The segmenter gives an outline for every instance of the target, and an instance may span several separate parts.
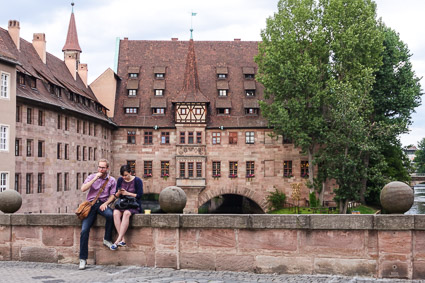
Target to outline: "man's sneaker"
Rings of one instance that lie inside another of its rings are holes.
[[[112,248],[110,247],[114,244],[110,241],[108,241],[104,239],[103,241],[103,245],[104,245],[109,248]]]
[[[118,249],[118,246],[116,244],[112,244],[110,247],[110,250],[114,251]]]
[[[80,259],[79,268],[79,270],[84,270],[86,267],[86,260],[84,259]]]
[[[126,246],[126,243],[123,241],[122,241],[118,243],[117,246],[124,247]]]

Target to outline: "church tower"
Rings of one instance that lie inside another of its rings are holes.
[[[74,15],[73,10],[74,3],[72,3],[72,11],[66,40],[65,44],[62,50],[64,53],[64,59],[65,63],[73,77],[76,81],[76,76],[79,68],[80,62],[80,54],[82,51],[79,45],[77,32]]]

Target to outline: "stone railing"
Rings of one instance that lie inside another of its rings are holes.
[[[126,239],[128,246],[117,251],[111,251],[102,245],[104,220],[100,216],[91,232],[89,247],[89,264],[133,265],[185,269],[221,270],[243,271],[264,273],[313,274],[331,274],[385,278],[405,278],[412,279],[425,278],[425,215],[205,215],[151,214],[153,215],[134,215]],[[3,214],[0,218],[0,260],[35,261],[66,263],[78,263],[80,221],[72,214],[35,214],[31,215],[15,214],[11,215]]]

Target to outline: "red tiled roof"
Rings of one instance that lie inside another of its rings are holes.
[[[88,107],[79,103],[69,100],[65,93],[59,98],[49,92],[46,86],[50,83],[68,90],[99,103],[91,89],[86,87],[84,83],[78,75],[75,81],[64,62],[50,53],[46,53],[46,64],[43,63],[32,44],[23,39],[20,39],[20,51],[17,50],[7,30],[0,28],[0,39],[12,55],[16,58],[20,65],[17,65],[17,71],[28,75],[37,78],[37,89],[33,89],[28,86],[17,85],[17,98],[39,102],[48,105],[60,107],[104,121],[108,121],[107,116],[92,107]]]
[[[79,45],[77,31],[75,22],[74,13],[71,13],[71,16],[69,24],[66,42],[62,50],[63,51],[77,51],[82,52],[82,51]]]
[[[152,127],[156,125],[160,127],[175,127],[173,102],[201,102],[208,103],[207,128],[223,126],[229,128],[267,127],[267,122],[262,116],[246,115],[243,101],[246,99],[245,86],[244,82],[250,81],[251,86],[254,81],[245,79],[244,72],[256,72],[257,66],[253,58],[258,52],[258,42],[238,41],[148,41],[124,39],[120,41],[118,69],[118,75],[122,80],[118,82],[115,106],[114,120],[119,126],[128,127]],[[137,96],[140,100],[140,106],[138,114],[125,114],[123,108],[124,100],[128,99],[127,84],[129,80],[128,67],[140,67],[139,78],[140,82]],[[165,67],[165,73],[164,77],[165,85],[164,96],[167,108],[164,115],[158,116],[152,115],[150,99],[155,97],[154,92],[155,81],[154,73],[155,67]],[[220,80],[219,85],[228,85],[228,96],[225,103],[218,98],[217,84]],[[255,97],[247,100],[253,99],[252,105],[258,107],[257,99],[262,101],[264,89],[261,84],[256,83]],[[230,115],[217,115],[216,105],[221,107],[229,105],[232,109]],[[227,72],[227,79],[221,79],[217,78],[217,72]],[[202,99],[196,98],[202,93]]]

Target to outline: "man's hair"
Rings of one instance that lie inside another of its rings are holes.
[[[109,161],[106,159],[101,159],[98,161],[98,165],[100,162],[105,162],[108,169],[109,167]]]

